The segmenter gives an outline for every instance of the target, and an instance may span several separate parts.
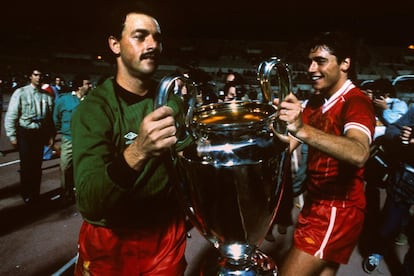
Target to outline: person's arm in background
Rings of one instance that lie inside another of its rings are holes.
[[[58,98],[56,101],[55,108],[54,106],[53,113],[53,121],[55,128],[55,129],[58,133],[61,129],[61,116],[62,116],[60,108],[61,104],[61,98]]]
[[[6,132],[7,137],[8,137],[11,143],[14,147],[17,147],[17,130],[19,118],[20,110],[20,90],[16,90],[12,95],[10,99],[7,111],[5,117],[4,127]]]
[[[400,119],[393,123],[388,126],[384,135],[384,139],[386,143],[386,146],[390,148],[390,152],[394,152],[394,154],[407,157],[412,157],[408,159],[412,159],[414,155],[414,140],[412,132],[414,127],[414,106],[412,106]],[[402,145],[402,136],[406,137],[410,136],[409,143],[408,145]]]

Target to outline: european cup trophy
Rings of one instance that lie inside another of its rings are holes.
[[[277,107],[272,104],[271,77],[277,76],[279,85],[278,98],[282,99],[290,92],[291,84],[290,72],[287,65],[276,58],[272,58],[259,64],[257,73],[263,95],[263,102],[243,101],[221,102],[195,106],[194,95],[190,97],[186,117],[186,130],[194,139],[194,143],[181,154],[172,156],[176,163],[177,191],[188,217],[197,229],[219,252],[217,262],[207,268],[202,268],[201,275],[277,275],[277,268],[273,260],[258,249],[269,229],[276,214],[283,192],[283,181],[288,153],[288,144],[279,139],[280,135],[286,135],[286,125],[278,119]],[[155,107],[165,105],[171,87],[177,79],[182,79],[188,83],[192,82],[181,76],[163,78],[159,87]]]

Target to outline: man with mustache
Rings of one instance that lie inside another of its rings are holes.
[[[294,235],[293,245],[280,271],[280,275],[335,275],[340,265],[347,263],[357,242],[363,226],[365,202],[364,191],[363,167],[369,156],[375,123],[374,111],[369,99],[351,80],[354,63],[354,49],[352,41],[347,35],[339,32],[322,33],[310,42],[308,54],[309,64],[308,70],[313,86],[320,93],[312,95],[303,111],[300,101],[291,93],[280,104],[280,119],[287,122],[292,150],[302,142],[308,144],[307,174],[305,203],[299,215]]]
[[[77,205],[84,219],[79,236],[79,256],[76,266],[75,275],[183,275],[186,265],[184,255],[186,243],[185,218],[172,190],[172,181],[167,174],[167,162],[171,161],[167,150],[173,149],[179,151],[191,140],[179,141],[181,130],[176,128],[176,119],[183,118],[180,99],[172,95],[167,105],[154,110],[154,100],[157,84],[152,78],[157,68],[162,47],[160,26],[150,10],[140,3],[122,3],[116,2],[109,21],[108,45],[115,57],[117,68],[115,77],[109,78],[89,93],[87,98],[79,105],[73,116],[72,123],[73,145],[73,158]]]

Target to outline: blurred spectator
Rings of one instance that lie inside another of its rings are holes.
[[[57,131],[62,135],[61,139],[60,154],[60,168],[61,172],[60,177],[62,192],[62,198],[67,201],[70,202],[74,201],[74,183],[73,172],[72,149],[72,133],[71,128],[72,114],[87,94],[92,88],[92,84],[88,75],[77,74],[72,82],[73,92],[61,94],[56,103],[53,113],[53,120]]]
[[[214,103],[218,101],[218,97],[214,90],[215,85],[212,81],[211,75],[203,70],[192,66],[187,65],[176,69],[176,73],[183,75],[189,78],[197,84],[198,95],[196,95],[196,103],[197,105]],[[175,94],[180,94],[184,99],[187,103],[189,95],[187,93],[187,87],[183,84],[181,80],[177,80],[174,88]]]
[[[57,157],[58,157],[58,153],[55,148],[55,145],[53,144],[51,145],[45,145],[43,149],[43,161],[51,160]],[[50,75],[47,73],[43,75],[42,80],[42,84],[41,86],[42,90],[47,91],[55,100],[55,93],[50,83]]]
[[[215,103],[218,102],[218,97],[214,90],[214,84],[210,82],[206,83],[204,83],[199,86],[200,91],[202,98],[202,103],[205,104]]]
[[[42,79],[42,71],[36,68],[29,75],[30,84],[17,89],[12,94],[5,117],[5,126],[6,134],[14,147],[18,147],[20,159],[20,176],[21,194],[25,203],[31,203],[37,200],[40,194],[40,189],[42,170],[43,149],[44,145],[53,145],[55,132],[52,118],[52,114],[54,105],[53,97],[45,91],[41,89]]]
[[[257,90],[253,85],[249,85],[249,87],[247,93],[248,98],[253,101],[257,101],[261,102],[262,101],[262,97],[261,93],[259,94]]]
[[[407,231],[409,246],[408,250],[405,255],[404,257],[403,266],[403,272],[405,276],[414,275],[414,216],[411,212],[411,216],[409,222],[407,226]],[[410,211],[411,209],[412,211],[412,205],[411,207]]]
[[[43,148],[43,161],[51,160],[57,157],[58,155],[54,144],[52,145],[45,145]],[[55,98],[55,92],[50,84],[50,75],[47,73],[43,75],[42,80],[42,90],[47,91],[47,93],[54,98]]]
[[[12,78],[11,85],[11,89],[14,90],[20,87],[21,85],[21,84],[18,79],[18,77],[13,76]]]
[[[246,90],[243,77],[239,74],[235,72],[231,72],[226,75],[225,80],[225,84],[222,90],[223,91],[220,95],[219,99],[224,100],[222,101],[244,100],[248,100],[245,98],[246,94]]]
[[[47,73],[46,73],[42,76],[42,80],[41,89],[47,91],[54,99],[55,95],[54,90],[51,85],[50,82],[51,82],[50,75]]]
[[[272,233],[275,224],[277,224],[277,230],[279,234],[284,235],[287,233],[287,228],[293,224],[291,212],[293,207],[293,194],[292,183],[291,164],[291,155],[287,155],[285,162],[285,166],[284,170],[290,173],[284,173],[282,178],[283,186],[283,195],[279,204],[278,210],[265,238],[267,241],[271,242],[275,241],[274,237]]]
[[[387,127],[384,137],[384,142],[386,147],[390,148],[393,153],[394,167],[388,181],[387,190],[387,196],[383,211],[382,221],[376,232],[372,232],[371,235],[376,235],[376,242],[373,243],[369,253],[363,262],[363,268],[365,272],[371,273],[377,269],[383,257],[388,254],[393,240],[400,230],[400,227],[404,220],[409,220],[410,216],[409,209],[414,203],[414,137],[413,133],[414,127],[414,107],[411,107],[408,112],[398,120]],[[393,275],[414,275],[414,254],[412,245],[413,232],[409,236],[411,245],[404,259],[404,271],[398,271],[393,273]]]
[[[226,74],[225,79],[225,83],[234,82],[232,81],[237,81],[238,77],[239,79],[239,74],[237,73],[235,73],[231,71],[230,72]]]
[[[54,93],[55,101],[58,99],[61,94],[67,92],[66,90],[65,92],[66,87],[65,86],[64,79],[59,75],[58,75],[54,77],[54,80],[51,86],[52,86]]]
[[[387,79],[381,78],[372,82],[368,82],[361,87],[371,99],[374,106],[376,117],[376,124],[374,138],[374,142],[371,146],[371,157],[366,164],[366,169],[364,175],[366,182],[365,193],[367,201],[367,211],[363,233],[364,240],[360,243],[363,250],[365,246],[369,248],[371,243],[377,243],[376,238],[371,233],[373,229],[377,227],[381,207],[380,200],[381,189],[385,187],[391,169],[388,163],[392,161],[387,159],[389,155],[384,149],[382,143],[384,134],[388,125],[394,122],[407,112],[408,108],[406,103],[396,97],[396,93],[393,84]],[[403,234],[406,222],[401,227],[401,241],[406,237]],[[391,152],[393,149],[389,149]]]
[[[297,197],[301,195],[305,192],[305,187],[307,172],[307,167],[308,145],[303,142],[295,151],[300,150],[300,162],[298,167],[293,166],[292,170],[292,174],[285,178],[285,184],[287,189],[283,199],[280,205],[280,208],[276,217],[273,223],[274,224],[279,224],[277,229],[279,234],[286,234],[289,226],[293,225],[293,222],[291,216],[293,206],[293,197]],[[270,241],[274,241],[274,238],[272,234],[273,226],[272,225],[265,238],[266,240]],[[299,154],[296,152],[291,155],[292,162],[296,162]],[[302,101],[302,107],[305,108],[308,101],[308,99]],[[299,202],[299,207],[302,208],[303,203]],[[318,94],[317,90],[314,94]]]
[[[407,104],[402,100],[396,98],[396,92],[394,87],[391,82],[387,79],[378,79],[371,83],[366,84],[365,86],[361,87],[367,94],[371,99],[374,106],[377,119],[377,126],[375,135],[374,139],[379,136],[383,135],[385,131],[385,127],[399,119],[401,116],[407,112],[408,108]]]
[[[379,79],[374,81],[373,86],[373,97],[374,95],[373,103],[377,113],[380,119],[386,126],[394,122],[407,112],[408,108],[406,102],[397,98],[395,89],[391,82],[387,79]]]
[[[186,97],[188,95],[187,91],[187,87],[182,79],[176,79],[174,85],[174,94],[177,95],[184,97]]]

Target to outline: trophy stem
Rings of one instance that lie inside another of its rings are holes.
[[[252,256],[241,259],[237,259],[229,258],[226,252],[227,256],[218,255],[216,250],[213,258],[207,258],[201,267],[200,274],[202,276],[271,276],[278,276],[278,270],[276,265],[272,259],[260,250],[255,249]]]

